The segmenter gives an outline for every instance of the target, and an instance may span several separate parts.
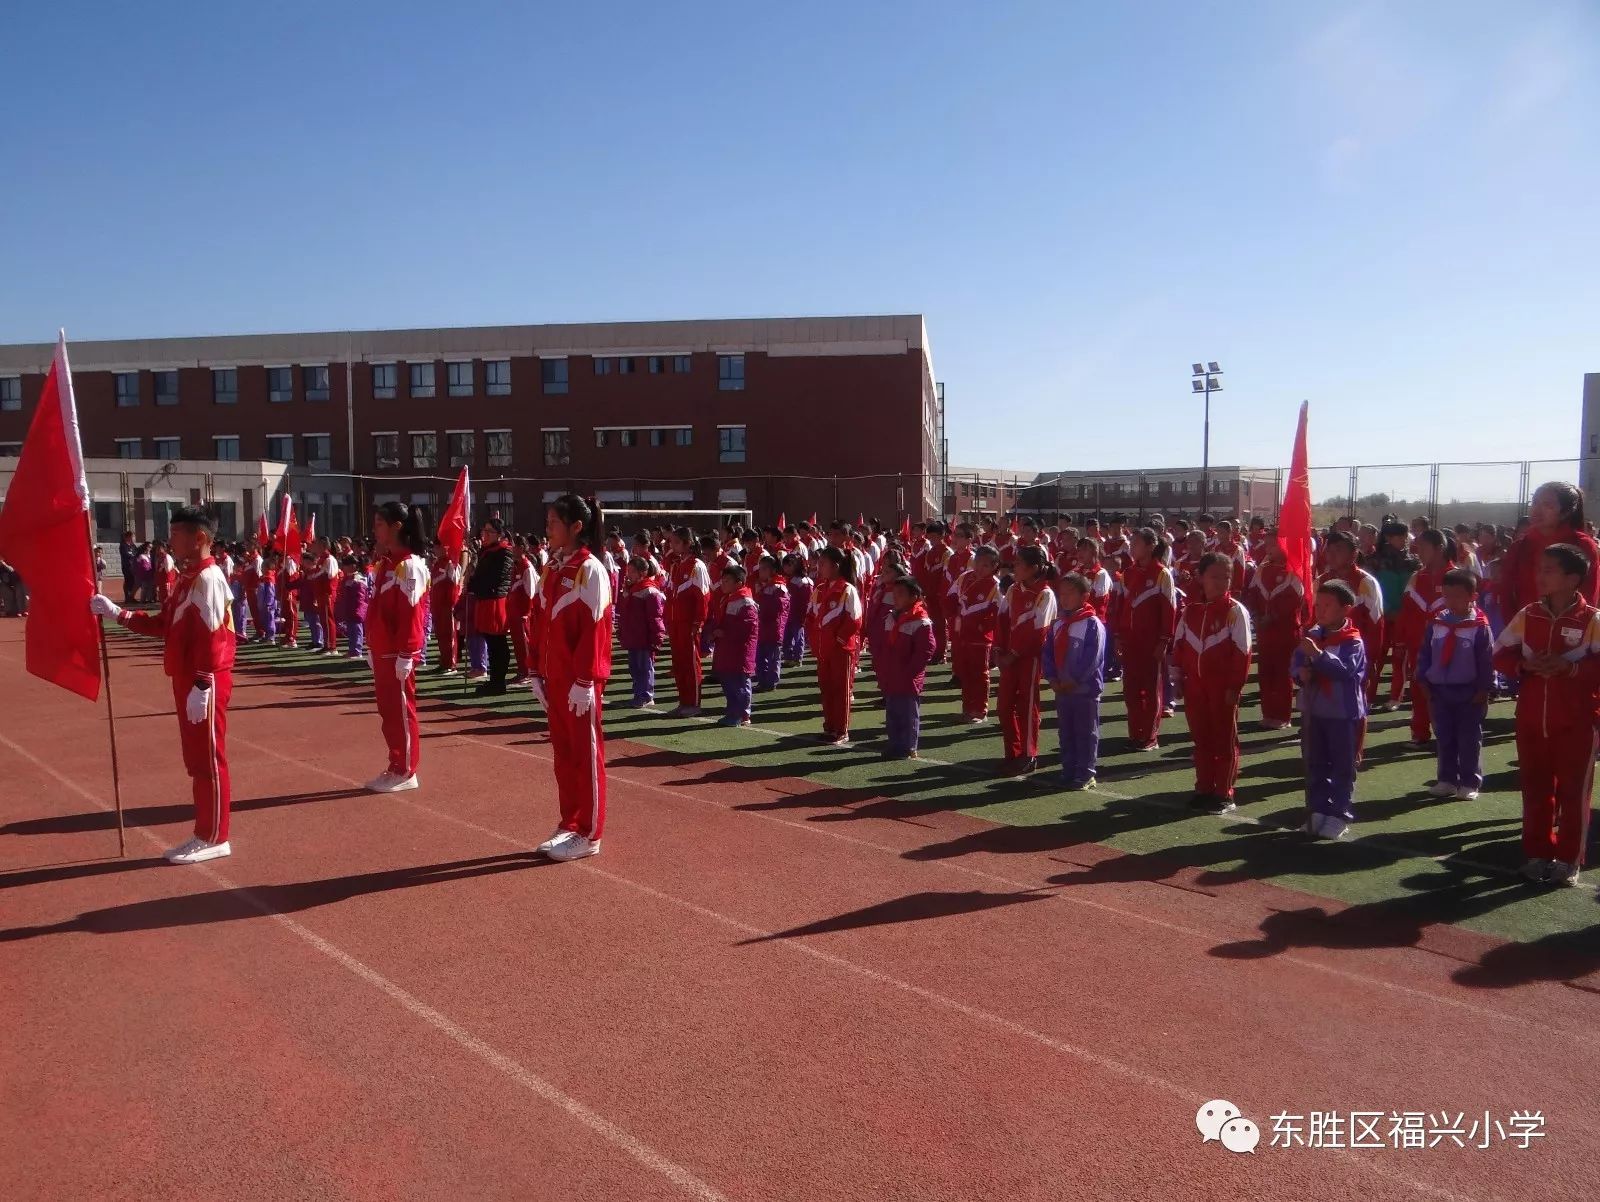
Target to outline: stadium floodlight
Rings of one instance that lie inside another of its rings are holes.
[[[1210,492],[1209,483],[1209,409],[1210,397],[1213,392],[1221,391],[1223,386],[1218,378],[1222,371],[1217,361],[1208,361],[1203,364],[1197,361],[1192,363],[1192,394],[1204,395],[1205,409],[1202,464],[1201,501],[1202,509],[1209,505]]]
[[[1215,361],[1210,361],[1207,366],[1208,371],[1213,374],[1221,374],[1221,370],[1218,363]]]
[[[1198,362],[1192,363],[1192,374],[1196,376],[1200,376],[1204,374],[1204,368],[1202,364]]]
[[[1200,378],[1192,380],[1193,391],[1196,393],[1203,393],[1205,390],[1204,383]]]

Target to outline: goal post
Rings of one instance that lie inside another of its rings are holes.
[[[671,527],[686,526],[696,534],[723,530],[735,522],[747,529],[753,526],[753,510],[749,508],[698,509],[606,506],[602,500],[603,519],[608,529],[615,528],[625,540],[644,530],[652,530],[659,526]]]

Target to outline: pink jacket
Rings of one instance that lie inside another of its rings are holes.
[[[924,685],[925,670],[935,651],[935,638],[932,623],[924,605],[919,601],[904,613],[887,609],[878,621],[881,628],[874,636],[872,665],[882,693],[889,695],[921,694]]]
[[[742,587],[727,599],[720,611],[714,630],[712,648],[712,672],[717,675],[754,675],[757,653],[758,616],[756,603],[748,587]]]
[[[619,607],[618,640],[624,650],[658,650],[665,642],[666,628],[665,616],[666,599],[659,580],[652,577],[627,587]]]

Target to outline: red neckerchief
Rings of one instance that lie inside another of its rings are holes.
[[[927,619],[928,615],[924,604],[921,600],[917,600],[905,611],[892,611],[888,634],[888,641],[891,647],[906,636],[901,629],[902,622],[908,622],[919,619]]]
[[[1432,626],[1440,626],[1450,631],[1469,626],[1478,626],[1487,628],[1489,624],[1487,618],[1480,608],[1473,606],[1466,618],[1459,622],[1447,621],[1445,612],[1430,618],[1428,623],[1430,639]],[[1440,658],[1440,664],[1445,667],[1449,666],[1455,653],[1458,639],[1446,636]]]
[[[1347,618],[1340,627],[1332,631],[1325,631],[1320,638],[1308,631],[1306,636],[1320,651],[1332,646],[1357,640],[1361,637],[1359,632],[1351,621]],[[1333,690],[1333,682],[1331,678],[1324,677],[1321,682],[1324,694],[1331,694]]]
[[[657,577],[650,575],[642,578],[638,581],[627,586],[628,595],[640,595],[654,588],[658,590],[662,589],[662,583]]]
[[[1069,634],[1070,626],[1085,618],[1096,616],[1096,611],[1092,605],[1086,601],[1078,609],[1060,619],[1056,629],[1054,646],[1056,669],[1060,671],[1065,662],[1070,643]]]

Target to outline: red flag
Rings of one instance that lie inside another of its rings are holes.
[[[1287,486],[1278,517],[1277,541],[1284,553],[1288,572],[1299,577],[1304,590],[1305,604],[1309,606],[1314,595],[1312,575],[1312,524],[1307,442],[1308,403],[1303,402],[1300,409]]]
[[[814,529],[818,524],[817,512],[813,511],[809,519],[809,523]]]
[[[903,519],[899,534],[900,540],[903,546],[909,547],[912,536],[911,525],[908,514]]]
[[[864,529],[866,525],[864,517],[864,514],[858,511],[858,515],[856,527],[860,529]]]
[[[278,524],[273,536],[272,545],[278,552],[286,554],[288,545],[288,536],[292,510],[292,499],[286,491],[282,497]]]
[[[32,594],[25,634],[25,661],[27,672],[94,701],[100,691],[99,622],[90,609],[90,600],[97,592],[88,521],[89,492],[84,471],[74,392],[62,333],[0,514],[0,556],[19,573]]]
[[[257,541],[260,550],[264,552],[271,549],[272,541],[264,509],[258,516]]]
[[[309,515],[304,537],[306,545],[308,546],[316,540],[315,527],[315,513],[313,512]]]
[[[786,513],[780,512],[777,522],[777,527],[780,532],[787,530]]]
[[[1009,530],[1012,535],[1018,535],[1020,531],[1020,525],[1018,516],[1014,514],[1010,519]]]
[[[293,561],[298,562],[304,550],[304,545],[298,525],[296,515],[291,505],[289,512],[287,533],[285,543],[285,557]]]
[[[441,518],[437,536],[452,563],[459,561],[465,545],[470,505],[470,481],[468,468],[463,466],[448,504]]]

